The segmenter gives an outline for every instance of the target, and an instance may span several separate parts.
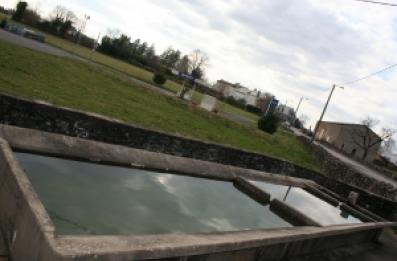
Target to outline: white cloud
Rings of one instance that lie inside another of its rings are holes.
[[[397,8],[373,5],[355,1],[337,0],[332,1],[312,0],[282,0],[272,1],[250,0],[226,0],[222,1],[196,0],[185,1],[179,0],[141,0],[129,1],[115,0],[110,2],[102,0],[93,1],[63,0],[36,0],[31,2],[47,14],[57,3],[70,8],[80,16],[87,12],[92,18],[87,27],[87,32],[95,37],[99,31],[104,33],[109,28],[119,28],[122,32],[155,44],[159,52],[171,45],[186,52],[199,48],[207,52],[211,58],[211,65],[207,73],[211,80],[223,78],[276,94],[284,103],[287,99],[291,105],[296,105],[302,95],[310,98],[301,106],[301,112],[309,116],[313,126],[319,115],[333,83],[341,83],[361,77],[397,61]],[[382,121],[380,125],[397,128],[397,69],[386,75],[372,78],[336,91],[325,119],[337,121],[356,122],[369,115]],[[5,5],[14,5],[16,1],[7,0]]]

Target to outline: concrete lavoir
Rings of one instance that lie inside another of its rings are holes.
[[[300,178],[309,179],[346,198],[352,190],[360,194],[357,204],[385,218],[397,217],[397,203],[387,198],[394,198],[396,191],[389,191],[385,184],[366,179],[364,183],[362,179],[348,178],[350,173],[335,171],[336,179],[331,178],[293,164],[287,161],[252,152],[241,150],[231,147],[159,132],[90,113],[82,112],[67,108],[54,106],[40,101],[32,101],[6,95],[0,93],[0,123],[70,136],[127,146],[133,148],[162,153],[205,161],[234,166],[246,169],[251,169]],[[344,178],[341,183],[338,178]]]
[[[13,150],[85,161],[93,161],[99,164],[115,165],[145,169],[232,182],[243,178],[259,181],[265,181],[277,184],[301,187],[314,186],[320,190],[324,189],[310,181],[202,161],[107,144],[16,127],[1,125],[0,130],[0,165],[0,207],[8,211],[0,211],[0,228],[6,254],[12,260],[167,260],[277,260],[308,255],[337,248],[376,241],[382,230],[396,224],[379,220],[371,223],[329,226],[323,227],[313,223],[309,226],[304,226],[307,220],[300,216],[297,220],[303,220],[300,227],[229,232],[218,232],[202,234],[187,234],[103,236],[56,236],[53,223],[26,175],[15,156]],[[295,215],[286,208],[282,207],[283,212]],[[261,203],[266,204],[266,199],[260,199]],[[268,200],[267,194],[263,193]]]

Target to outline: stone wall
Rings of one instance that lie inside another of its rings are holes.
[[[237,149],[232,147],[181,137],[147,129],[90,113],[85,113],[40,102],[27,100],[0,94],[0,123],[28,128],[76,137],[120,145],[178,156],[191,158],[262,171],[312,180],[346,198],[351,190],[361,194],[358,204],[383,217],[388,218],[397,207],[397,203],[388,199],[374,195],[354,186],[348,185],[315,172],[293,164],[287,161],[265,155]],[[389,196],[384,193],[378,193],[384,196]]]
[[[317,159],[321,164],[326,174],[330,175],[334,178],[345,183],[359,187],[385,197],[391,198],[395,198],[397,195],[397,189],[392,185],[388,183],[379,181],[375,179],[362,174],[358,171],[329,154],[325,149],[320,146],[313,144],[306,138],[301,136],[299,137],[300,141],[304,144],[310,149]]]

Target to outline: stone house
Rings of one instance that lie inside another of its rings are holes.
[[[327,143],[356,159],[372,162],[380,147],[381,143],[381,138],[376,133],[366,126],[361,124],[330,122],[322,121],[319,124],[316,136],[316,140],[322,141]]]

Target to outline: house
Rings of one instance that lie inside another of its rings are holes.
[[[319,123],[318,129],[316,134],[315,139],[321,141],[328,143],[354,158],[368,162],[372,162],[380,147],[381,143],[381,139],[378,135],[365,125],[348,123],[328,122],[323,121]]]
[[[224,97],[232,97],[236,100],[244,100],[246,104],[253,105],[251,106],[257,107],[257,100],[260,95],[261,95],[260,91],[255,90],[251,90],[248,88],[238,83],[233,84],[224,80],[218,80],[216,84],[212,88],[217,91]]]

